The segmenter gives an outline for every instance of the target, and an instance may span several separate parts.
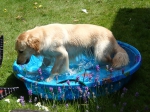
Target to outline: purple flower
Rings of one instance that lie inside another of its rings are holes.
[[[43,76],[40,77],[42,81],[44,78]]]
[[[112,73],[113,72],[113,68],[111,68],[108,70]]]
[[[82,90],[79,91],[81,95],[83,92]]]
[[[88,91],[88,87],[85,87],[85,90]]]
[[[28,90],[28,95],[31,96],[32,94],[32,90]]]
[[[23,107],[25,105],[25,101],[24,100],[20,100],[20,102],[22,105]]]
[[[77,88],[79,92],[81,90],[82,89],[78,86]]]
[[[95,80],[96,84],[98,81],[98,77],[96,77]]]
[[[87,100],[85,93],[83,95],[83,99],[86,104]]]
[[[58,87],[58,92],[61,93],[61,89],[62,88]]]
[[[136,91],[135,96],[138,97],[139,95],[138,91],[137,93]]]
[[[99,65],[96,65],[96,70],[97,72],[101,70],[100,69]]]
[[[25,104],[24,97],[22,96],[20,96],[20,102],[22,105],[23,107]]]
[[[128,89],[124,87],[123,90],[124,93],[126,93]]]
[[[98,85],[94,84],[93,83],[93,87],[96,87]]]
[[[80,87],[78,86],[77,88],[80,93],[82,94],[82,91]]]
[[[146,111],[150,109],[147,107],[149,106],[145,105],[144,110],[146,110]]]
[[[67,84],[70,85],[70,81],[68,80],[67,79]]]
[[[70,105],[66,104],[66,108],[68,108],[68,106]]]
[[[20,96],[20,99],[23,100],[24,100],[24,96]]]
[[[50,92],[53,92],[53,88],[51,87],[49,88]]]
[[[90,92],[87,92],[87,96],[89,99],[90,95]]]
[[[79,76],[76,77],[76,82],[80,81],[79,80]]]
[[[125,102],[124,101],[123,106],[126,106],[128,104]]]
[[[38,72],[41,76],[42,75],[42,71],[40,67],[38,70]]]

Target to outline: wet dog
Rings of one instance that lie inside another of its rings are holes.
[[[44,63],[49,66],[51,58],[55,58],[55,61],[53,67],[51,71],[51,74],[47,81],[51,80],[55,75],[65,72],[69,70],[69,58],[75,57],[76,56],[84,51],[90,49],[92,46],[93,50],[93,53],[96,60],[100,62],[109,62],[113,68],[119,68],[123,66],[126,66],[129,62],[129,58],[127,53],[123,48],[119,46],[116,40],[111,31],[101,26],[99,26],[88,24],[48,24],[50,25],[41,26],[28,30],[19,35],[16,41],[16,43],[15,48],[18,54],[17,59],[17,63],[19,64],[23,64],[27,63],[30,59],[31,55],[40,55],[44,56]]]

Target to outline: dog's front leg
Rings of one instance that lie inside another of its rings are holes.
[[[41,68],[44,68],[50,65],[51,63],[51,58],[49,59],[44,57],[43,62],[41,66]]]
[[[64,47],[61,47],[57,48],[56,52],[58,55],[56,57],[54,65],[51,71],[51,75],[50,76],[47,80],[48,81],[52,80],[55,76],[59,74],[69,70],[69,64],[68,53]]]

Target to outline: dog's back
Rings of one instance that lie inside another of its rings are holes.
[[[43,27],[44,31],[49,35],[44,37],[48,37],[48,41],[46,41],[52,48],[55,44],[55,46],[64,46],[66,49],[70,58],[73,58],[83,52],[87,52],[91,50],[91,48],[94,49],[94,53],[92,52],[97,60],[99,61],[103,61],[112,62],[112,66],[115,68],[119,68],[120,66],[124,66],[128,64],[129,60],[128,56],[125,50],[119,46],[116,40],[111,31],[106,28],[99,26],[88,24],[52,24],[44,26]],[[114,57],[111,56],[114,55]]]

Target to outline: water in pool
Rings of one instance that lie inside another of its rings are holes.
[[[74,79],[75,81],[78,76],[82,82],[87,82],[98,80],[102,80],[111,77],[115,77],[120,75],[127,69],[131,67],[129,66],[133,64],[131,62],[128,66],[121,68],[123,69],[117,70],[110,69],[109,65],[105,65],[99,64],[93,59],[95,58],[88,58],[84,55],[83,54],[81,55],[76,57],[75,61],[74,62],[70,62],[70,70],[67,72],[59,75],[54,78],[54,79],[47,83],[57,83],[61,82],[65,80],[69,80]],[[22,74],[23,76],[32,80],[39,81],[45,81],[45,79],[49,77],[51,69],[53,64],[51,66],[40,68],[40,67],[42,64],[43,57],[38,57],[32,56],[32,57],[29,63],[25,65],[21,65],[22,70],[23,68],[23,72]],[[75,82],[70,82],[73,83]]]

